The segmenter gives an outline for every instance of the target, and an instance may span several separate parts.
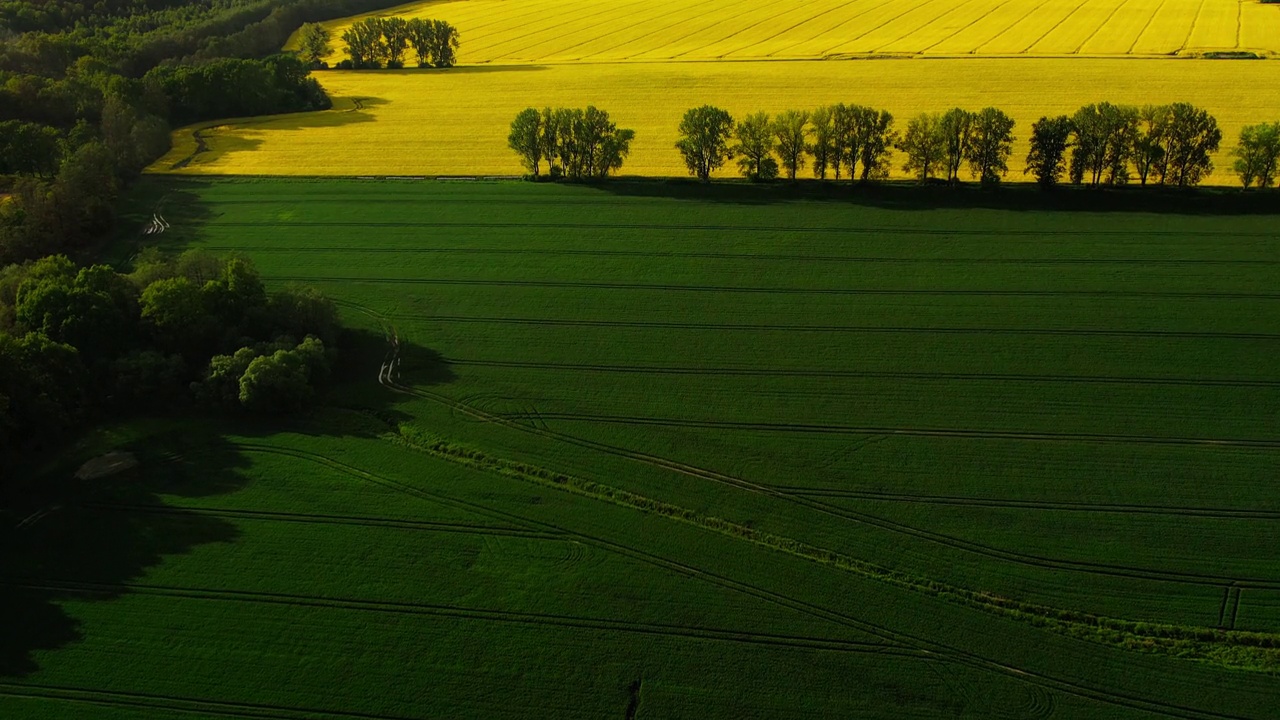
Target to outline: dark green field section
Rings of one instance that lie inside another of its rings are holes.
[[[1116,718],[1274,718],[1280,703],[1277,675],[1090,641],[777,550],[655,512],[459,463],[391,438],[404,428],[528,467],[571,476],[925,580],[1061,610],[1173,625],[1280,633],[1280,215],[1056,210],[975,200],[969,207],[837,197],[625,182],[602,188],[507,184],[345,181],[146,181],[141,198],[161,204],[172,230],[152,242],[168,252],[195,247],[248,256],[271,284],[306,283],[327,292],[372,343],[344,352],[353,381],[337,388],[321,411],[284,429],[200,424],[151,432],[136,443],[142,464],[22,530],[3,529],[18,558],[0,574],[0,595],[25,628],[0,662],[0,716],[66,718]],[[393,383],[380,385],[381,335],[395,334],[404,349]]]

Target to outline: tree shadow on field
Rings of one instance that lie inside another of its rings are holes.
[[[294,131],[304,129],[330,128],[377,121],[371,109],[390,103],[387,99],[365,96],[335,96],[331,109],[205,122],[177,131],[189,136],[193,151],[169,165],[168,170],[180,170],[202,160],[255,150],[263,144],[262,133],[270,131]]]
[[[133,591],[132,585],[146,585],[149,570],[167,559],[211,545],[236,543],[243,535],[239,522],[184,506],[182,500],[233,494],[255,481],[270,481],[269,476],[251,474],[253,449],[236,443],[229,434],[271,447],[273,437],[284,432],[322,438],[376,438],[411,418],[395,406],[409,398],[379,384],[379,368],[387,355],[388,340],[381,329],[353,328],[343,331],[332,385],[308,412],[286,419],[242,416],[137,418],[89,433],[81,443],[61,450],[45,467],[5,486],[0,495],[0,607],[6,630],[0,637],[0,678],[31,676],[58,650],[92,638],[104,621],[77,618],[77,605],[122,599]],[[455,374],[436,351],[400,339],[402,383],[421,386],[452,382]],[[74,476],[81,463],[108,450],[131,454],[138,464],[108,477],[81,479]],[[235,578],[220,578],[219,589],[235,589]],[[208,585],[208,578],[192,581],[192,591]]]
[[[1218,187],[1187,189],[1147,187],[1131,187],[1100,189],[1065,186],[1046,192],[1029,183],[1008,184],[994,189],[984,189],[972,183],[956,187],[895,181],[869,184],[805,179],[793,182],[757,183],[729,180],[702,183],[692,179],[654,179],[625,177],[588,184],[592,187],[618,196],[670,199],[741,205],[766,205],[799,202],[830,202],[893,210],[979,209],[1030,212],[1102,212],[1189,215],[1280,215],[1280,191],[1250,192]]]

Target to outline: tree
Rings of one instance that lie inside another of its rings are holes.
[[[746,117],[736,125],[734,135],[737,142],[735,152],[740,158],[738,163],[743,175],[753,181],[773,180],[777,175],[777,164],[772,157],[774,139],[769,114],[762,112],[757,112]]]
[[[944,141],[944,158],[943,165],[947,182],[954,184],[959,183],[959,172],[967,155],[971,127],[974,114],[960,108],[953,108],[942,114],[939,123],[939,131]]]
[[[1280,158],[1280,123],[1268,123],[1248,126],[1242,129],[1238,146],[1231,152],[1235,159],[1233,169],[1239,176],[1246,190],[1254,186],[1265,189],[1273,185]]]
[[[60,134],[55,128],[35,123],[12,120],[0,123],[0,175],[9,174],[25,174],[48,178],[57,170],[61,156]]]
[[[342,40],[346,44],[352,65],[355,69],[378,68],[381,60],[385,54],[382,37],[381,18],[367,18],[351,25],[342,35]]]
[[[447,68],[456,65],[457,51],[460,46],[458,30],[447,22],[440,20],[432,20],[432,34],[431,55],[432,65],[437,68]]]
[[[331,55],[332,51],[329,45],[331,37],[330,33],[324,26],[317,23],[305,23],[300,30],[299,39],[299,56],[312,67],[321,67],[325,58]]]
[[[814,176],[825,180],[828,168],[836,161],[835,157],[837,153],[835,143],[834,114],[832,108],[823,106],[813,112],[810,119],[813,127],[813,143],[807,148],[814,159],[813,168]]]
[[[430,67],[435,31],[431,20],[422,18],[411,18],[407,23],[408,39],[417,59],[418,68]]]
[[[1007,161],[1012,152],[1014,120],[999,109],[988,107],[975,114],[971,126],[967,150],[967,158],[972,174],[979,179],[983,185],[997,185],[1003,176],[1008,173]]]
[[[165,350],[182,354],[190,359],[208,351],[214,331],[201,289],[184,277],[156,281],[142,292],[140,304],[142,320],[160,347]]]
[[[893,128],[894,118],[888,111],[864,107],[858,109],[856,127],[857,157],[862,165],[860,179],[864,182],[883,179],[889,175],[891,151],[897,140],[897,133]],[[852,179],[854,167],[852,162],[849,166]]]
[[[293,412],[302,408],[314,394],[312,384],[327,367],[323,343],[314,338],[308,338],[292,350],[278,350],[270,355],[262,355],[251,360],[239,381],[239,391],[238,398],[242,406],[253,411],[269,413]]]
[[[527,170],[536,178],[540,176],[540,168],[544,150],[542,116],[537,110],[531,107],[520,112],[513,121],[508,139],[508,146],[519,155],[522,163]]]
[[[1058,184],[1066,170],[1066,161],[1073,125],[1070,117],[1063,115],[1051,118],[1043,117],[1033,124],[1031,140],[1024,173],[1033,175],[1042,188],[1050,188]]]
[[[1218,150],[1222,137],[1222,133],[1215,118],[1206,111],[1185,103],[1174,103],[1170,107],[1163,183],[1186,187],[1197,185],[1214,170],[1214,166],[1210,156]]]
[[[788,110],[779,114],[774,120],[772,129],[776,143],[777,152],[781,160],[781,166],[787,173],[788,179],[794,181],[798,172],[804,165],[807,146],[809,113],[795,110]]]
[[[679,126],[680,139],[675,146],[681,153],[689,172],[703,181],[709,181],[711,173],[720,168],[733,155],[728,143],[734,129],[733,119],[727,111],[708,105],[687,110]]]
[[[1146,105],[1140,108],[1138,130],[1134,145],[1133,161],[1141,184],[1145,186],[1153,176],[1163,182],[1167,153],[1166,147],[1170,113],[1169,105]]]
[[[390,69],[402,68],[404,64],[404,56],[410,40],[410,32],[407,21],[403,18],[393,16],[391,17],[381,18],[380,27],[383,39],[383,51],[385,55],[386,67]]]
[[[1093,187],[1102,184],[1122,184],[1128,181],[1128,166],[1140,133],[1140,110],[1131,106],[1119,106],[1106,102],[1081,107],[1071,119],[1075,138],[1071,161],[1071,180],[1077,184],[1086,182]]]
[[[920,183],[926,183],[945,162],[947,137],[942,134],[941,117],[938,113],[923,113],[909,120],[905,134],[897,147],[908,156],[902,169],[915,175]]]

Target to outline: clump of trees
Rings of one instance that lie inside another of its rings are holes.
[[[1071,116],[1043,117],[1034,124],[1025,173],[1034,175],[1040,185],[1047,188],[1059,184],[1065,174],[1073,184],[1095,187],[1130,184],[1189,187],[1199,184],[1215,170],[1212,157],[1219,149],[1222,133],[1215,118],[1206,111],[1187,103],[1142,106],[1119,105],[1103,102],[1082,107]]]
[[[604,178],[620,169],[629,153],[635,131],[617,127],[606,111],[588,105],[586,109],[555,108],[547,107],[540,111],[535,108],[527,108],[519,113],[512,122],[508,142],[509,147],[518,154],[523,165],[534,179],[542,178],[542,167],[546,164],[547,176],[553,179],[566,178],[575,180]]]
[[[1238,174],[1245,189],[1256,188],[1266,189],[1274,185],[1278,165],[1280,165],[1280,122],[1247,126],[1242,129],[1238,145],[1233,151],[1233,170]]]
[[[97,414],[171,408],[185,400],[198,400],[216,407],[270,413],[291,411],[303,406],[326,377],[339,326],[334,304],[313,289],[289,287],[269,294],[255,269],[244,259],[218,257],[196,249],[170,259],[150,250],[139,255],[132,273],[122,274],[105,265],[78,267],[62,254],[0,270],[0,461],[24,449],[57,441],[63,432]]]
[[[422,18],[405,19],[394,17],[370,17],[355,23],[343,33],[342,39],[347,45],[350,58],[339,63],[338,67],[346,69],[398,69],[405,67],[405,59],[411,48],[419,67],[447,68],[455,65],[460,44],[458,30],[445,21]],[[316,48],[308,48],[304,43],[304,51],[308,52],[318,48],[319,42],[313,29],[310,41]],[[311,53],[317,63],[320,58]],[[324,48],[327,52],[327,37]]]

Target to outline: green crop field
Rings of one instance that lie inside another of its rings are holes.
[[[338,301],[352,330],[335,387],[315,414],[286,424],[152,421],[111,427],[85,439],[64,464],[111,446],[133,448],[142,462],[137,470],[81,487],[82,500],[3,533],[17,560],[0,572],[0,596],[17,622],[0,661],[0,716],[67,718],[1252,718],[1274,718],[1280,703],[1280,484],[1280,214],[1255,213],[1235,196],[1109,195],[862,190],[620,182],[593,188],[493,182],[151,179],[135,190],[140,219],[161,205],[172,229],[120,247],[121,260],[146,243],[174,253],[193,247],[248,256],[271,284],[315,285]]]

